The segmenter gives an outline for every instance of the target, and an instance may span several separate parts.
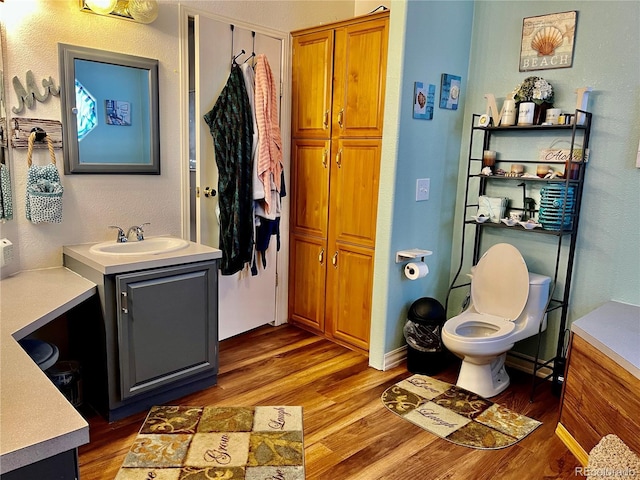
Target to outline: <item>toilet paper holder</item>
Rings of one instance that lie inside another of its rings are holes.
[[[417,258],[424,262],[424,257],[427,256],[432,255],[433,251],[419,249],[415,248],[416,249],[405,250],[396,252],[395,263],[400,263],[405,262],[409,260],[413,260]]]

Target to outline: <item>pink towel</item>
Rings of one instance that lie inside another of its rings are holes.
[[[278,106],[278,98],[272,72],[265,55],[260,53],[256,58],[255,73],[255,105],[258,136],[259,151],[257,174],[264,186],[266,192],[271,191],[271,178],[274,182],[279,193],[281,186],[282,158],[282,141],[279,127]],[[270,212],[272,207],[270,195],[265,194],[265,211]]]

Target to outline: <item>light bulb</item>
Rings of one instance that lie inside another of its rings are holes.
[[[130,0],[127,7],[129,13],[133,19],[141,23],[147,24],[152,22],[158,17],[158,5],[156,0]]]
[[[103,15],[107,15],[111,13],[114,9],[117,3],[117,0],[85,0],[85,4],[92,12]]]

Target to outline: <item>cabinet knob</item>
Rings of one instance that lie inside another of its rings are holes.
[[[332,263],[335,268],[337,268],[338,260],[338,252],[336,251],[333,256],[332,259]]]
[[[343,122],[344,112],[344,108],[342,108],[338,113],[337,118],[338,124],[341,130],[343,127]]]
[[[328,110],[324,113],[323,120],[323,127],[324,129],[328,129],[329,127],[329,110]]]
[[[336,157],[336,163],[339,169],[340,167],[341,169],[342,158],[341,160],[342,154],[342,149],[341,149],[337,152]]]
[[[328,152],[325,148],[325,150],[323,150],[322,160],[322,164],[324,168],[327,168],[327,162]]]
[[[322,265],[324,262],[324,249],[321,249],[321,250],[318,256],[319,263]]]

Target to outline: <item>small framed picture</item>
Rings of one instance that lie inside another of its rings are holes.
[[[413,112],[413,118],[420,119],[425,119],[429,120],[433,119],[433,115],[435,95],[435,85],[430,84],[426,85],[422,82],[415,82],[414,85]]]
[[[448,74],[442,74],[440,104],[440,108],[446,109],[457,110],[461,89],[461,77],[459,76]]]
[[[108,125],[125,126],[131,126],[131,107],[130,102],[114,100],[105,100],[106,122]]]

